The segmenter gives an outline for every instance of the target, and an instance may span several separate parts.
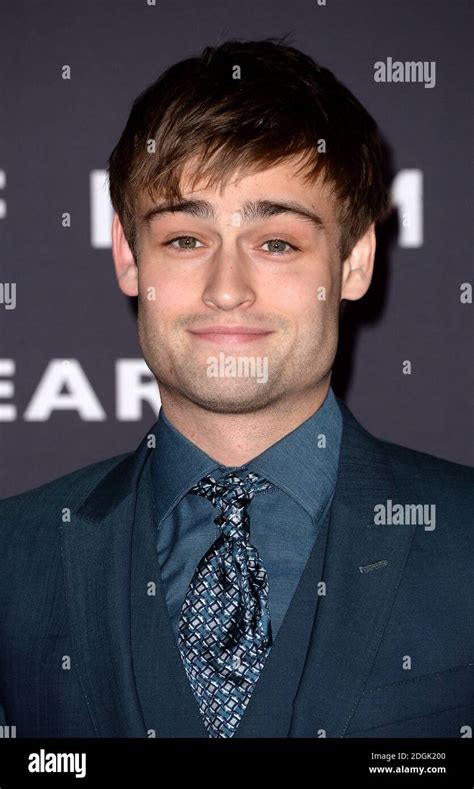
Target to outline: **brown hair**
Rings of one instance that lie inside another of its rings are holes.
[[[145,190],[153,201],[158,193],[166,200],[180,200],[182,196],[179,187],[183,167],[191,157],[198,156],[192,183],[205,177],[209,186],[224,184],[237,169],[245,171],[265,169],[299,153],[309,181],[315,181],[321,173],[338,202],[339,252],[343,261],[373,221],[377,222],[387,216],[389,200],[383,173],[383,144],[375,121],[346,87],[327,69],[316,64],[311,57],[284,43],[284,38],[253,41],[229,40],[216,47],[206,47],[200,56],[182,60],[169,68],[135,100],[123,133],[110,156],[108,170],[111,201],[122,223],[125,235],[136,260],[138,251],[135,219],[136,197]],[[326,152],[318,152],[318,140],[325,140]],[[155,153],[149,153],[149,140],[154,140]],[[237,65],[240,69],[240,78],[235,78]]]

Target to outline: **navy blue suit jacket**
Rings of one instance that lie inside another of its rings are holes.
[[[474,724],[474,631],[473,566],[474,550],[474,470],[373,437],[359,423],[339,398],[344,421],[337,484],[328,522],[319,534],[280,630],[234,737],[464,737]],[[91,465],[35,489],[0,502],[0,721],[16,728],[17,737],[208,737],[183,667],[167,611],[160,578],[151,508],[150,452],[145,437],[135,451]],[[406,514],[404,523],[393,522],[394,505],[435,505],[435,529]],[[374,507],[386,506],[386,522],[374,521]]]

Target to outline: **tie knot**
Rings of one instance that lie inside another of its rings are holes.
[[[248,472],[244,475],[240,475],[233,472],[228,472],[217,479],[211,475],[206,475],[195,485],[190,489],[190,493],[202,496],[209,499],[213,505],[225,510],[225,504],[241,502],[241,506],[246,506],[245,501],[249,504],[255,493],[273,488],[273,486],[270,482],[261,476],[252,472]]]
[[[228,472],[216,480],[213,476],[207,475],[191,488],[189,492],[206,498],[216,507],[221,510],[221,514],[213,521],[219,526],[224,537],[247,541],[249,534],[249,522],[247,508],[256,492],[270,489],[274,486],[266,479],[249,471],[244,477],[232,472]]]

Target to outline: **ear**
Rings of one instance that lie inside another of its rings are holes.
[[[112,226],[112,253],[118,284],[123,293],[128,296],[138,296],[138,268],[136,264],[131,250],[125,236],[121,222],[117,214],[114,214]]]
[[[361,238],[357,241],[350,254],[343,264],[342,270],[341,299],[353,300],[357,300],[364,296],[370,285],[372,278],[376,246],[375,227],[373,222]]]

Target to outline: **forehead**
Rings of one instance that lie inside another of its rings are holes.
[[[184,166],[180,181],[180,190],[184,199],[204,199],[215,206],[215,214],[228,212],[233,213],[238,211],[244,203],[250,200],[282,200],[295,202],[311,211],[317,212],[330,224],[335,218],[335,201],[330,186],[323,181],[322,175],[316,180],[307,178],[308,169],[301,169],[301,157],[289,157],[278,164],[263,168],[256,166],[254,170],[236,169],[227,181],[210,186],[208,177],[196,175],[197,157],[190,158]],[[148,193],[142,192],[136,200],[140,216],[152,207],[168,201],[158,191],[152,200]]]

